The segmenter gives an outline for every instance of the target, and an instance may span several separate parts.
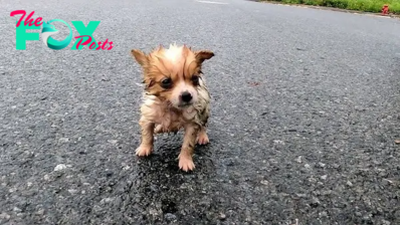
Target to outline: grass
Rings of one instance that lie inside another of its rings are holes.
[[[377,13],[381,13],[382,8],[384,4],[388,4],[389,8],[389,13],[394,14],[400,14],[400,0],[271,0],[277,2],[288,4],[298,4],[318,6],[330,7],[351,10],[355,10],[359,11]],[[260,0],[263,1],[270,1],[268,0]]]

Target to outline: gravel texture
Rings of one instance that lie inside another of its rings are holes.
[[[266,224],[288,225],[297,223],[301,225],[358,224],[396,225],[400,223],[400,150],[394,139],[400,138],[399,122],[400,20],[237,0],[218,0],[229,4],[209,4],[190,0],[148,1],[48,1],[0,0],[0,27],[2,31],[0,69],[0,224],[20,225],[45,224]],[[196,171],[189,173],[179,171],[176,160],[182,140],[182,135],[161,135],[157,137],[154,156],[143,159],[136,158],[133,151],[139,144],[138,109],[142,87],[140,69],[129,54],[130,49],[139,48],[147,51],[160,44],[167,45],[172,42],[185,43],[195,48],[213,50],[216,56],[205,63],[204,71],[212,96],[212,111],[209,133],[211,144],[197,148],[195,157]],[[24,9],[46,19],[61,19],[69,23],[73,20],[101,20],[93,35],[97,41],[112,40],[115,47],[111,51],[69,50],[54,51],[44,46],[43,41],[28,41],[26,51],[15,51],[15,20],[9,16],[10,11]]]

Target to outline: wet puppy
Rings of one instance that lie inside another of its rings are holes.
[[[135,49],[131,50],[131,54],[143,69],[143,80],[145,87],[143,98],[143,102],[140,109],[141,113],[141,117],[139,121],[141,128],[141,141],[140,145],[136,150],[137,156],[147,156],[151,154],[153,150],[154,135],[158,133],[171,132],[175,133],[182,129],[184,130],[184,138],[180,153],[178,157],[179,161],[179,168],[185,171],[193,170],[195,167],[192,157],[196,143],[199,144],[207,144],[209,141],[208,136],[206,131],[207,123],[210,113],[210,97],[201,68],[204,61],[214,57],[214,52],[206,50],[195,51],[185,45],[179,46],[173,44],[166,48],[161,46],[147,54],[139,50]]]

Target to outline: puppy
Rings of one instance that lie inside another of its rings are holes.
[[[145,86],[143,97],[143,102],[140,108],[141,116],[139,122],[141,129],[141,142],[136,151],[136,155],[141,156],[147,156],[151,154],[153,150],[154,135],[160,133],[177,132],[183,128],[184,134],[183,142],[179,156],[179,168],[186,172],[195,168],[192,157],[196,143],[202,145],[210,143],[206,130],[210,113],[210,97],[201,68],[204,61],[214,57],[214,52],[207,50],[195,51],[185,45],[179,46],[172,44],[167,48],[160,46],[147,54],[137,49],[131,50],[131,54],[143,70],[143,82]]]

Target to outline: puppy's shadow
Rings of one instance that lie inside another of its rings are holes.
[[[141,196],[140,207],[143,214],[143,219],[150,223],[161,222],[161,221],[175,223],[184,217],[185,211],[187,206],[184,202],[196,200],[196,193],[201,193],[206,183],[211,181],[215,171],[212,153],[212,142],[204,146],[196,145],[193,158],[195,165],[195,170],[188,172],[180,170],[178,166],[178,156],[181,149],[183,138],[183,134],[179,132],[175,135],[164,134],[158,135],[154,143],[154,150],[151,156],[137,158],[137,179],[136,186],[133,190],[137,195]]]

